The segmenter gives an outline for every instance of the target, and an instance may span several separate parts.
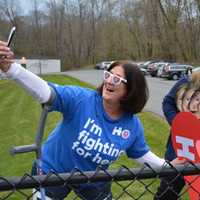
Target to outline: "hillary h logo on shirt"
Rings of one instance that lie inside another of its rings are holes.
[[[84,125],[82,130],[79,133],[77,140],[73,143],[72,148],[79,156],[86,158],[90,158],[92,162],[102,165],[106,165],[110,163],[113,160],[115,160],[125,151],[118,148],[114,142],[110,142],[110,140],[106,139],[108,137],[102,136],[102,128],[95,123],[95,120],[88,118],[88,119]],[[127,137],[128,134],[129,136],[129,131],[125,130],[126,131],[120,131],[120,135],[123,135],[123,137]],[[119,130],[117,128],[114,133],[119,134]]]
[[[112,130],[112,135],[116,135],[122,137],[124,139],[128,139],[129,135],[130,135],[130,131],[128,130],[123,130],[122,127],[114,127],[113,132]]]

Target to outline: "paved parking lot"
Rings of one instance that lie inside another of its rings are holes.
[[[146,107],[145,105],[145,110],[147,110],[155,113],[161,116],[163,116],[162,109],[161,110],[162,104],[162,100],[163,98],[173,85],[174,85],[175,81],[168,80],[160,78],[153,78],[149,76],[146,76],[147,81],[149,86],[150,92],[150,97],[148,101]],[[72,71],[62,72],[64,73],[77,78],[81,80],[89,83],[93,85],[97,86],[101,83],[102,79],[102,75],[103,71],[101,70],[81,70],[77,71]]]

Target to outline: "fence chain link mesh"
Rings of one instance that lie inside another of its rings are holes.
[[[172,186],[174,182],[178,177],[182,177],[190,175],[195,178],[190,182],[186,181],[186,185],[179,195],[178,199],[188,199],[188,188],[192,189],[198,193],[195,187],[193,187],[194,183],[200,179],[200,176],[196,176],[200,173],[200,164],[196,164],[188,163],[184,165],[179,165],[174,167],[167,163],[169,165],[163,165],[162,167],[154,168],[146,164],[140,168],[135,168],[131,169],[125,166],[121,166],[118,170],[105,170],[100,167],[95,171],[89,171],[85,172],[75,169],[70,173],[66,173],[58,174],[54,172],[44,175],[33,176],[27,173],[20,177],[4,177],[0,176],[0,200],[15,199],[31,199],[36,200],[35,196],[40,194],[37,188],[41,187],[66,186],[73,190],[76,188],[77,184],[84,184],[102,182],[112,182],[112,190],[113,200],[138,200],[153,199],[156,194],[157,189],[160,183],[160,178],[172,177],[168,183],[166,180],[166,189],[163,193],[169,190],[174,193]],[[73,191],[65,199],[71,199],[75,200],[84,199],[84,197],[77,196]],[[97,200],[106,200],[106,198],[100,197],[104,194],[99,193]],[[164,194],[159,194],[161,195],[156,197],[159,199]],[[57,199],[54,197],[51,199]],[[50,198],[45,198],[47,200]]]

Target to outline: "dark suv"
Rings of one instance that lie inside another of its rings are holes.
[[[161,77],[165,77],[169,79],[176,80],[177,80],[184,75],[190,70],[192,70],[193,67],[189,65],[183,64],[173,63],[171,63],[167,65],[163,67],[163,68],[162,72]]]

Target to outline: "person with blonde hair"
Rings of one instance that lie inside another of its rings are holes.
[[[183,97],[185,93],[187,88],[187,84],[185,84],[181,86],[178,90],[176,94],[176,95],[175,99],[178,111],[179,111],[183,110],[182,106],[183,108]]]
[[[192,112],[199,120],[200,116],[199,106],[200,96],[200,72],[194,72],[196,73],[189,74],[178,81],[175,84],[164,98],[162,105],[163,112],[168,123],[171,127],[172,122],[175,117],[177,113],[184,111],[185,112]],[[179,194],[185,184],[185,182],[182,176],[175,177],[170,177],[162,178],[160,185],[154,197],[154,200],[175,200],[179,199]],[[165,159],[169,161],[176,159],[176,154],[174,149],[172,145],[171,137],[170,133],[166,146]]]
[[[200,118],[199,113],[200,115],[200,106],[199,108],[200,100],[200,85],[198,85],[194,82],[190,82],[186,84],[185,84],[179,88],[179,89],[176,94],[176,101],[177,107],[180,112],[190,112],[194,114],[198,119]]]

